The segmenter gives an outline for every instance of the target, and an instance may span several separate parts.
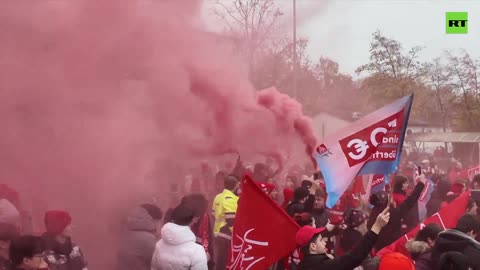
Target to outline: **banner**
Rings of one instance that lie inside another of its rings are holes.
[[[326,183],[328,196],[326,204],[330,209],[336,203],[357,175],[374,174],[381,174],[385,175],[393,173],[397,171],[403,144],[405,132],[413,99],[413,94],[402,98],[354,122],[350,125],[325,139],[325,141],[315,149],[313,155],[323,174]]]
[[[386,254],[394,252],[399,252],[407,256],[410,256],[405,246],[406,242],[410,239],[412,239],[415,237],[419,230],[423,229],[425,226],[431,223],[436,223],[444,229],[454,228],[459,218],[465,214],[466,209],[470,195],[470,192],[465,192],[459,197],[443,208],[437,213],[428,218],[412,230],[390,245],[377,252],[376,256],[382,258]]]
[[[286,256],[296,248],[296,234],[299,229],[299,227],[295,221],[269,197],[263,192],[249,176],[245,176],[242,185],[242,193],[238,205],[232,236],[230,255],[227,264],[227,269],[234,270],[241,270],[245,269],[254,270],[265,270],[280,259]]]

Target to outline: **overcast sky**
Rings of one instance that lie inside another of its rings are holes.
[[[298,36],[309,38],[310,42],[308,52],[313,59],[317,59],[321,56],[326,56],[338,62],[341,71],[353,75],[356,67],[367,62],[369,57],[369,47],[372,33],[378,29],[386,35],[399,41],[406,49],[417,45],[426,47],[421,54],[422,60],[428,60],[441,55],[443,50],[463,48],[476,58],[480,57],[480,0],[355,0],[297,0],[298,17]],[[469,34],[464,35],[449,35],[445,33],[445,15],[446,11],[468,11]],[[291,6],[292,0],[276,0],[277,4],[281,7],[287,20],[292,11]],[[284,30],[285,34],[291,35],[291,27],[287,26]],[[227,3],[232,0],[223,0]]]

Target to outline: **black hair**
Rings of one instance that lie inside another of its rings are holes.
[[[21,236],[12,240],[9,250],[9,256],[12,263],[14,267],[20,266],[23,262],[24,258],[32,258],[36,255],[40,255],[46,251],[46,245],[44,241],[41,237],[29,235],[24,235],[26,236]]]
[[[310,254],[310,246],[311,244],[316,242],[319,236],[320,238],[321,234],[320,233],[316,233],[318,234],[315,234],[312,238],[308,243],[308,244],[302,247],[301,246],[301,251],[303,254],[305,256]]]
[[[225,177],[224,184],[224,188],[228,190],[233,191],[239,182],[239,180],[236,176],[232,175],[229,175]]]
[[[14,239],[19,236],[19,231],[13,224],[5,223],[0,223],[0,241],[3,241],[8,242]]]
[[[396,193],[404,193],[406,192],[402,190],[403,186],[404,183],[408,182],[408,178],[402,175],[396,175],[394,178],[394,185],[393,192]]]
[[[161,220],[163,216],[163,212],[162,211],[158,206],[151,204],[142,204],[141,207],[145,209],[151,217],[155,220]]]
[[[198,193],[192,194],[183,197],[180,203],[185,205],[189,208],[193,210],[194,210],[195,214],[196,217],[200,217],[204,215],[206,212],[208,208],[208,201],[203,194]]]
[[[480,221],[477,216],[470,215],[466,214],[461,217],[458,221],[455,229],[462,232],[466,234],[472,231],[476,232],[474,233],[479,233],[480,231]]]
[[[435,223],[431,223],[427,225],[423,228],[423,229],[419,231],[415,237],[415,241],[419,241],[428,242],[428,239],[435,240],[437,237],[439,233],[443,231],[442,227]]]
[[[183,226],[187,226],[191,224],[195,216],[195,210],[190,207],[184,204],[179,204],[172,212],[172,222],[178,225]]]
[[[294,218],[295,222],[301,227],[312,224],[314,219],[310,213],[296,213],[293,218]]]
[[[301,183],[301,187],[308,189],[312,186],[312,182],[309,180],[303,180]]]
[[[308,197],[309,193],[310,193],[309,190],[303,187],[299,187],[294,190],[294,201],[299,201],[307,197]]]

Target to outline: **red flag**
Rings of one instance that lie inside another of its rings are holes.
[[[410,257],[410,255],[405,246],[406,243],[409,239],[414,238],[418,231],[423,228],[427,225],[431,223],[436,223],[444,229],[449,229],[455,227],[457,222],[465,213],[469,197],[470,197],[470,192],[465,192],[459,197],[444,207],[438,212],[425,220],[420,224],[408,233],[404,235],[399,239],[390,245],[380,250],[376,255],[381,258],[384,255],[393,252],[398,252]]]
[[[227,269],[232,270],[248,269],[251,270],[265,270],[281,258],[286,256],[296,248],[295,236],[299,228],[295,221],[256,185],[254,181],[247,175],[244,179],[242,185],[242,193],[238,205],[232,236],[231,249]]]
[[[355,194],[365,194],[365,190],[363,180],[363,176],[357,176],[354,181],[354,183],[352,189],[352,193]]]

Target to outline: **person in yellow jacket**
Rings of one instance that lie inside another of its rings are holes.
[[[240,182],[237,177],[230,175],[224,179],[224,191],[216,196],[213,203],[212,210],[215,220],[214,230],[215,240],[214,246],[215,248],[214,255],[215,253],[215,269],[221,270],[225,270],[230,247],[231,235],[237,209],[237,205],[239,197],[234,192],[239,188]]]

